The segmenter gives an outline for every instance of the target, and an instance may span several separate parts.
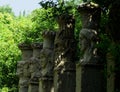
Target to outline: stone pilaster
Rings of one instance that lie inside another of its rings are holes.
[[[79,4],[78,11],[80,12],[82,23],[82,30],[81,30],[79,35],[80,39],[80,47],[82,55],[81,55],[79,67],[80,67],[79,70],[76,71],[81,73],[78,76],[77,74],[77,78],[79,77],[81,78],[80,81],[77,81],[77,88],[81,88],[79,89],[77,89],[76,92],[105,92],[105,88],[104,71],[104,66],[102,62],[101,61],[100,57],[98,53],[98,49],[96,47],[99,41],[98,40],[98,33],[100,18],[101,11],[100,6],[92,2],[87,2],[80,5]]]
[[[19,78],[19,92],[28,92],[28,84],[30,77],[29,68],[29,64],[28,60],[32,57],[32,50],[31,45],[30,45],[23,43],[22,44],[18,44],[20,45],[18,46],[22,53],[22,60],[20,61],[18,61],[17,68],[17,74]]]
[[[32,44],[33,52],[33,57],[30,58],[30,62],[29,69],[31,76],[29,82],[29,87],[28,92],[39,92],[39,79],[41,76],[41,68],[40,63],[40,59],[39,55],[40,57],[40,52],[43,46],[43,44],[41,43],[34,43]]]
[[[76,76],[75,67],[75,48],[76,50],[74,35],[74,30],[75,20],[73,16],[74,15],[71,15],[67,14],[69,15],[60,14],[62,15],[58,17],[59,30],[56,34],[55,41],[54,52],[55,50],[55,58],[54,63],[55,61],[54,74],[54,88],[55,92],[75,92],[75,85],[76,81],[75,80]]]
[[[53,92],[53,70],[54,66],[53,57],[54,53],[53,48],[54,50],[54,44],[55,32],[51,31],[45,31],[45,33],[44,31],[42,35],[43,37],[43,48],[40,53],[40,57],[41,71],[42,76],[43,77],[39,78],[39,92]]]

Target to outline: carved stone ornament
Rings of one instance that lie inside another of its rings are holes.
[[[81,30],[80,33],[79,38],[80,36],[80,45],[81,51],[83,54],[83,56],[81,60],[81,63],[96,63],[97,65],[98,61],[99,57],[98,58],[97,52],[97,48],[96,47],[98,38],[97,40],[97,34],[96,30],[90,29],[85,29],[85,28]]]
[[[82,27],[85,28],[92,29],[96,29],[94,30],[98,29],[100,20],[101,10],[100,6],[99,5],[92,2],[86,2],[84,3],[83,3],[78,6],[78,10],[80,13],[82,23]]]
[[[41,68],[40,61],[40,57],[39,57],[41,49],[42,49],[43,45],[42,43],[34,43],[32,44],[33,52],[33,57],[30,58],[29,70],[31,75],[30,83],[31,82],[40,82],[38,80],[41,75]]]
[[[62,16],[62,13],[60,17],[59,15],[58,21],[59,27],[60,27],[58,32],[56,34],[54,46],[55,58],[54,57],[55,61],[54,59],[55,64],[54,69],[54,88],[55,92],[75,92],[75,76],[76,78],[75,73],[75,51],[76,47],[74,35],[75,20],[73,16],[74,15],[68,14],[64,15],[64,13]]]
[[[42,92],[53,92],[52,88],[53,90],[53,74],[54,64],[53,59],[54,51],[53,53],[54,45],[55,32],[51,31],[45,31],[45,33],[44,31],[42,35],[43,37],[43,48],[40,53],[40,58],[41,72],[42,77],[39,78],[39,91]]]
[[[30,82],[40,82],[38,81],[41,76],[41,66],[39,62],[39,59],[32,57],[30,60],[29,68],[30,74]]]
[[[29,66],[29,60],[32,56],[32,54],[33,52],[30,44],[21,43],[21,44],[18,45],[18,46],[22,53],[22,61],[19,61],[17,65],[17,74],[19,77],[19,92],[27,92],[28,90],[28,85],[30,77]]]
[[[99,56],[97,55],[98,53],[97,54],[98,50],[97,47],[96,47],[99,42],[98,39],[99,41],[98,36],[98,31],[100,19],[101,10],[98,4],[96,4],[92,2],[84,2],[86,3],[81,3],[83,4],[79,5],[78,10],[80,12],[82,23],[82,30],[81,30],[79,35],[80,39],[80,46],[81,52],[83,56],[80,61],[83,64],[93,63],[96,64],[99,62]]]
[[[40,53],[40,61],[41,63],[40,62],[41,66],[41,70],[42,76],[53,76],[53,55],[54,53],[53,52],[54,44],[55,32],[51,31],[45,31],[45,33],[44,31],[42,35],[44,40],[43,44],[43,48]]]
[[[55,45],[54,49],[55,53],[55,70],[59,70],[61,67],[61,66],[63,67],[64,66],[66,62],[70,62],[74,61],[73,58],[74,60],[75,52],[75,46],[74,31],[75,20],[73,16],[74,15],[63,15],[59,16],[58,22],[59,26],[60,27],[58,32],[56,34],[55,41]]]

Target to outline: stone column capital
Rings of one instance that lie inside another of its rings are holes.
[[[18,43],[18,48],[21,50],[31,50],[32,49],[31,44],[24,43],[20,43],[19,45]]]
[[[101,8],[98,4],[91,2],[87,2],[80,4],[77,8],[77,9],[81,16],[82,26],[84,28],[94,29],[97,30],[99,26],[101,12]]]

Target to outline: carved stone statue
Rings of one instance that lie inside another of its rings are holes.
[[[87,29],[83,28],[80,32],[80,36],[79,34],[80,40],[80,45],[81,51],[83,54],[83,58],[81,59],[81,63],[85,63],[83,64],[88,63],[95,63],[93,64],[98,63],[98,58],[96,44],[97,46],[97,39],[98,41],[97,36],[97,31],[92,29]]]
[[[17,74],[19,77],[19,92],[27,92],[28,90],[28,81],[29,79],[25,76],[24,75],[24,68],[25,62],[23,61],[19,61],[17,65]]]
[[[101,63],[100,57],[98,51],[97,45],[99,44],[99,36],[98,32],[100,19],[101,13],[101,9],[99,5],[92,2],[86,2],[79,5],[78,10],[80,12],[82,23],[82,28],[79,35],[80,39],[80,45],[81,53],[79,65],[80,65],[79,72],[77,68],[77,74],[79,74],[76,79],[79,79],[79,81],[77,81],[76,90],[76,92],[106,92],[104,82],[105,84],[104,76],[103,72],[100,71],[104,71],[104,67],[103,63]]]
[[[33,52],[33,58],[32,56],[29,60],[30,65],[29,63],[30,78],[29,83],[29,87],[28,92],[38,92],[39,88],[39,79],[41,76],[41,68],[40,61],[40,57],[39,57],[41,49],[42,49],[43,45],[42,43],[34,43],[32,44]]]
[[[74,87],[75,83],[75,51],[76,45],[75,47],[74,31],[75,20],[73,16],[74,15],[65,14],[67,15],[62,14],[64,15],[60,14],[62,15],[58,17],[59,30],[56,34],[54,46],[55,58],[54,76],[54,84],[55,92],[75,92],[75,85]]]
[[[82,57],[80,61],[83,64],[88,64],[92,63],[97,64],[99,61],[99,57],[97,51],[98,53],[97,47],[96,47],[99,42],[98,37],[98,30],[99,26],[100,18],[101,9],[100,9],[99,5],[92,2],[84,2],[86,3],[81,3],[83,4],[79,5],[78,10],[79,11],[81,15],[82,25],[82,30],[81,30],[79,35],[80,39],[80,47],[82,55]]]
[[[42,43],[34,43],[32,44],[33,52],[33,57],[30,58],[30,61],[29,70],[31,74],[31,81],[33,79],[34,81],[34,77],[35,79],[40,77],[41,75],[40,71],[41,69],[40,61],[40,57],[39,57],[41,49],[42,49],[43,45]],[[38,82],[38,79],[37,80]]]
[[[42,71],[41,70],[42,76],[53,76],[53,51],[49,49],[42,49],[41,52],[40,57],[41,65],[41,69]]]
[[[32,80],[36,82],[38,81],[38,79],[41,75],[40,71],[41,67],[39,63],[39,59],[31,58],[30,61],[29,69],[31,76],[30,82],[31,80],[32,82]]]
[[[74,15],[63,15],[59,16],[58,22],[59,26],[59,30],[56,34],[55,41],[55,51],[54,49],[55,53],[55,69],[56,69],[58,68],[59,70],[59,67],[62,63],[61,61],[65,61],[63,63],[67,62],[69,62],[73,61],[73,59],[75,54],[74,50],[75,51],[74,47],[75,47],[74,31],[75,20],[73,16]]]
[[[30,77],[29,66],[29,62],[28,61],[32,55],[32,49],[30,45],[23,43],[18,45],[20,46],[19,47],[22,53],[22,61],[19,61],[17,65],[17,74],[19,77],[19,92],[28,92],[28,85]]]
[[[40,53],[40,58],[41,72],[42,76],[39,80],[39,91],[42,92],[52,92],[53,86],[53,74],[54,64],[53,59],[54,51],[53,53],[54,45],[55,32],[51,31],[45,31],[45,33],[44,31],[42,35],[44,40],[43,43],[43,48]]]
[[[19,78],[19,92],[28,92],[28,83],[30,78],[29,67],[28,68],[29,64],[28,65],[29,61],[28,63],[24,61],[18,61],[17,68],[17,73],[16,73]]]
[[[39,79],[41,76],[41,67],[39,61],[39,59],[32,57],[29,62],[29,68],[30,76],[29,83],[29,87],[28,92],[40,92],[38,91],[39,89]]]

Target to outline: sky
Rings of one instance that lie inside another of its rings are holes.
[[[6,5],[10,5],[8,6],[12,7],[12,9],[15,14],[15,15],[19,15],[21,11],[22,12],[25,10],[28,15],[32,10],[33,10],[40,7],[40,5],[38,3],[42,0],[0,0],[0,6]]]

